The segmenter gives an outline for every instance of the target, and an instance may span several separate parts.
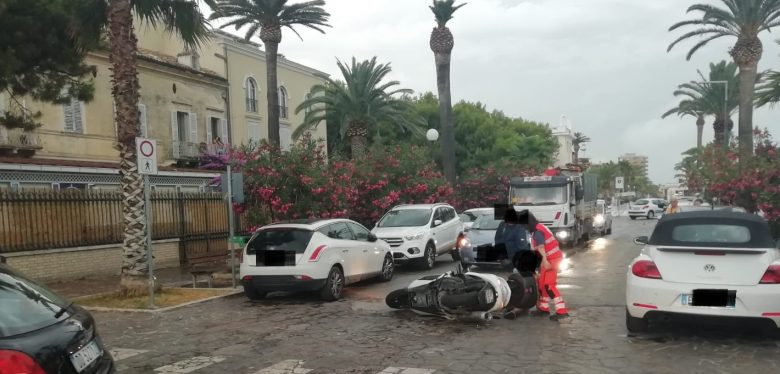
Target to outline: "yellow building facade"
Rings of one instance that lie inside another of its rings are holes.
[[[184,46],[178,39],[163,31],[137,24],[136,28],[139,41],[138,69],[141,89],[139,104],[142,135],[156,140],[160,174],[151,179],[157,189],[194,191],[206,189],[207,182],[217,175],[213,171],[197,170],[198,160],[203,153],[224,153],[229,145],[238,145],[267,138],[267,115],[265,55],[258,45],[219,31],[194,54],[185,53]],[[110,63],[106,52],[89,53],[86,63],[96,67],[94,100],[88,103],[73,101],[67,105],[42,104],[28,99],[21,103],[33,112],[40,111],[43,126],[31,132],[0,129],[0,190],[50,189],[116,189],[118,185],[118,152],[115,148],[116,132],[111,85]],[[313,85],[325,82],[326,74],[279,57],[279,70],[282,147],[290,147],[292,130],[303,121],[303,113],[295,115],[294,108],[303,101]],[[0,96],[0,110],[14,110],[8,98]],[[325,139],[326,130],[323,123],[314,133],[315,138]]]

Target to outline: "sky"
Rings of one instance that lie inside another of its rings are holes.
[[[697,69],[707,75],[709,63],[729,59],[728,50],[736,40],[728,37],[712,42],[687,61],[685,57],[694,40],[679,45],[667,54],[667,46],[685,31],[668,32],[668,28],[676,22],[695,17],[684,13],[694,0],[466,0],[467,5],[457,11],[449,26],[454,35],[455,45],[452,56],[451,86],[453,101],[477,101],[509,115],[558,126],[565,115],[574,131],[583,132],[592,139],[579,157],[591,157],[592,162],[616,161],[621,154],[631,152],[649,156],[649,177],[656,183],[674,183],[674,166],[681,158],[680,153],[696,145],[695,117],[660,119],[677,101],[672,94],[678,84],[698,79]],[[433,53],[429,47],[429,35],[435,24],[428,0],[327,0],[326,10],[332,15],[326,34],[299,28],[303,41],[286,29],[278,52],[289,59],[339,77],[336,61],[377,57],[380,62],[391,63],[393,71],[391,78],[418,92],[436,91],[436,77]],[[758,70],[780,69],[780,47],[775,43],[776,33],[762,35],[764,54]],[[768,129],[780,139],[780,107],[755,110],[753,125]],[[713,139],[712,125],[709,120],[704,131],[705,143]],[[716,0],[698,0],[697,3],[721,3]],[[224,31],[237,33],[231,26]]]

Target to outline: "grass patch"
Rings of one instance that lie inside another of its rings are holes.
[[[155,306],[158,308],[170,307],[217,296],[226,295],[235,291],[232,289],[203,289],[181,288],[164,288],[159,292],[155,293]],[[127,309],[149,309],[149,295],[126,298],[121,297],[116,293],[101,295],[91,296],[75,299],[76,303],[82,306]]]

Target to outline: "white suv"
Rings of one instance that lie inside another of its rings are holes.
[[[263,298],[267,292],[280,291],[319,291],[322,298],[328,301],[339,299],[345,285],[371,278],[387,281],[392,280],[394,264],[389,245],[379,240],[364,227],[356,222],[345,219],[335,219],[317,220],[292,221],[272,224],[261,228],[249,240],[243,252],[243,259],[240,266],[240,275],[245,295],[252,300]]]
[[[425,269],[433,269],[435,262],[435,257],[440,254],[450,253],[454,260],[459,260],[458,245],[463,236],[464,226],[456,211],[452,206],[445,204],[419,204],[417,205],[405,205],[394,207],[381,218],[372,231],[377,237],[390,245],[395,262],[415,262]]]

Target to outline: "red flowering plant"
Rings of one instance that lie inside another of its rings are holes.
[[[313,140],[310,135],[306,134],[290,147],[290,151],[283,151],[265,142],[243,148],[233,156],[233,162],[244,175],[244,187],[248,207],[237,207],[233,209],[246,209],[250,222],[260,225],[279,220],[332,217],[346,217],[348,204],[347,198],[351,195],[351,172],[347,164],[338,160],[331,160],[330,166],[327,162],[323,143]]]
[[[761,211],[766,219],[776,227],[780,225],[780,158],[778,154],[778,147],[767,130],[756,130],[754,134],[755,138],[755,147],[754,156],[748,160],[739,160],[736,145],[732,145],[727,151],[718,146],[708,146],[697,158],[698,164],[696,172],[691,174],[696,176],[688,180],[689,187],[706,189],[708,195],[717,198],[724,204],[740,206],[752,212]]]

